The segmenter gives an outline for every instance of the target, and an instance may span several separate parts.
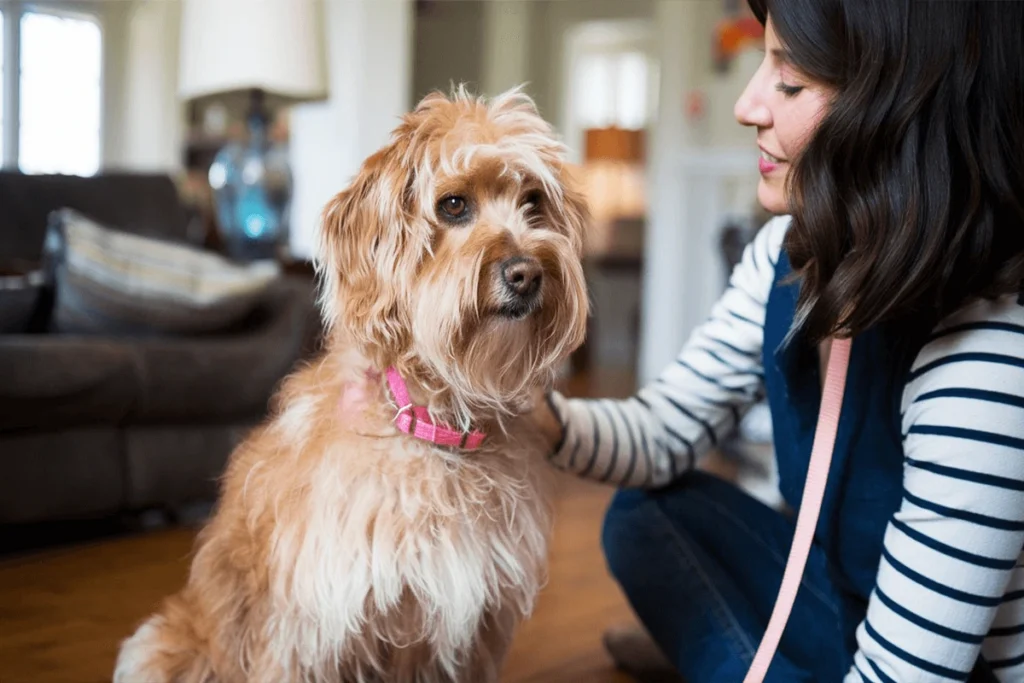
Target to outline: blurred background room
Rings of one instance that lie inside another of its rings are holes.
[[[400,116],[430,91],[464,83],[474,92],[492,96],[520,83],[568,144],[572,166],[587,190],[595,218],[586,243],[585,266],[593,308],[587,341],[567,366],[562,388],[574,396],[627,396],[659,373],[710,311],[743,247],[766,219],[756,208],[757,158],[754,132],[734,122],[732,106],[761,59],[761,28],[740,0],[0,0],[0,649],[0,682],[9,683],[109,681],[118,642],[184,579],[194,534],[215,500],[217,479],[232,448],[266,413],[268,399],[283,376],[317,350],[320,332],[311,259],[318,213],[331,196],[345,187],[364,158],[383,144]],[[507,665],[507,681],[623,681],[601,649],[601,631],[630,614],[600,558],[599,529],[609,489],[563,479],[551,575],[536,617],[523,628]],[[768,500],[775,500],[765,411],[756,410],[708,464]]]

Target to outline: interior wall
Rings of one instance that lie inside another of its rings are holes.
[[[725,282],[719,245],[724,219],[737,212],[751,215],[756,205],[757,157],[753,130],[742,128],[733,118],[733,104],[756,67],[756,52],[736,61],[728,75],[716,74],[712,61],[713,30],[723,10],[721,3],[657,0],[658,53],[661,64],[661,103],[657,120],[649,139],[650,212],[647,226],[639,374],[641,381],[652,380],[673,359],[697,325],[706,319]],[[704,95],[705,109],[701,117],[688,116],[685,104],[695,93]]]
[[[439,90],[448,94],[453,84],[465,83],[473,92],[480,92],[483,87],[485,51],[485,17],[487,0],[438,0],[416,7],[414,19],[413,67],[411,100],[414,104],[431,91]]]
[[[488,62],[504,52],[501,46],[487,45],[488,36],[500,36],[502,40],[520,40],[528,43],[528,54],[524,61],[526,90],[535,100],[543,116],[559,127],[562,119],[564,78],[564,36],[574,26],[585,21],[653,18],[654,0],[516,0],[506,3],[493,0],[433,0],[416,11],[412,98],[414,102],[433,89],[449,90],[451,82],[466,82],[475,92],[484,92],[495,81],[503,88],[509,85],[505,80],[488,78]],[[517,30],[503,32],[494,26],[494,12],[509,11],[508,25],[524,23],[515,5],[528,5],[527,28],[517,39]]]
[[[563,120],[563,92],[567,77],[565,73],[565,35],[574,26],[583,22],[609,20],[634,19],[649,19],[654,17],[654,0],[536,0],[533,4],[531,23],[536,32],[531,36],[534,44],[530,52],[529,69],[530,91],[545,118],[559,126]]]
[[[107,2],[102,5],[103,67],[103,94],[101,118],[102,132],[101,167],[106,168],[116,164],[122,155],[124,118],[126,110],[126,99],[124,69],[127,59],[127,39],[129,19],[136,0],[126,0],[122,2]]]
[[[413,5],[412,0],[373,0],[369,2],[353,2],[349,0],[330,0],[325,7],[325,20],[329,96],[327,101],[300,105],[292,109],[289,153],[294,181],[294,190],[291,217],[291,244],[293,256],[312,257],[321,211],[333,196],[348,186],[364,160],[386,142],[399,117],[408,110],[412,79]]]
[[[120,50],[115,44],[111,46],[112,54],[119,55],[119,69],[115,73],[117,80],[112,84],[110,96],[119,103],[106,119],[111,125],[108,131],[110,157],[106,161],[106,166],[124,170],[156,172],[172,172],[181,168],[185,109],[177,94],[181,0],[132,0],[123,19],[124,29]]]

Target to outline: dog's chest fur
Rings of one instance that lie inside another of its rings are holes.
[[[429,648],[443,670],[457,667],[455,660],[476,648],[485,622],[500,610],[521,616],[529,613],[544,576],[550,517],[546,480],[551,472],[529,445],[500,436],[478,451],[460,454],[444,453],[428,443],[407,438],[372,439],[353,435],[323,446],[323,453],[311,460],[306,452],[298,486],[302,489],[295,514],[277,522],[271,543],[271,593],[276,609],[288,614],[273,635],[279,652],[293,651],[301,668],[317,669],[330,661],[379,659],[395,648]]]

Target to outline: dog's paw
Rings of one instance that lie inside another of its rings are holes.
[[[169,679],[158,671],[153,661],[159,650],[159,635],[160,617],[152,617],[138,628],[136,632],[122,643],[117,659],[113,676],[113,683],[170,683]]]

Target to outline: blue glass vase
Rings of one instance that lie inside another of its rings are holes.
[[[248,262],[260,260],[287,260],[289,240],[289,215],[292,192],[292,177],[288,163],[286,147],[269,141],[267,116],[258,107],[248,117],[248,139],[245,143],[232,142],[219,151],[209,169],[209,179],[215,203],[221,240],[227,257],[237,261]]]

